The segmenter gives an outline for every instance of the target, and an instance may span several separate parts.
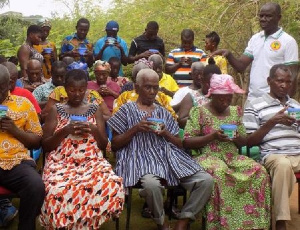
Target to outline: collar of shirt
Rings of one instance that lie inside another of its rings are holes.
[[[191,49],[186,51],[187,50],[184,50],[181,46],[180,49],[181,51],[186,52],[194,51],[198,48],[195,46],[194,45]]]
[[[73,40],[73,38],[79,40],[80,40],[77,35],[77,33],[74,33],[72,37]],[[84,43],[88,43],[88,39],[86,37],[83,41]]]
[[[281,36],[283,32],[283,28],[282,27],[278,27],[280,28],[274,33],[270,35],[268,36],[270,37],[274,37],[272,38],[277,39]],[[260,34],[261,37],[265,37],[265,32],[263,31],[261,31]]]
[[[277,98],[273,98],[269,93],[265,93],[263,97],[264,97],[268,104],[281,104],[281,103]],[[285,104],[287,107],[290,103],[290,99],[289,95],[286,95],[287,99],[286,103]]]

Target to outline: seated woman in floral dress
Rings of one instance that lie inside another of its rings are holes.
[[[214,74],[211,79],[208,93],[211,97],[211,101],[202,106],[193,107],[190,112],[190,117],[187,122],[185,129],[183,144],[185,148],[195,149],[193,154],[199,153],[195,158],[214,179],[214,187],[212,195],[206,206],[206,226],[208,230],[223,229],[237,230],[244,229],[268,229],[270,224],[270,182],[268,174],[264,167],[248,157],[238,154],[238,148],[246,144],[246,137],[245,128],[242,122],[242,110],[238,107],[234,106],[230,106],[234,92],[239,93],[244,93],[234,82],[232,76]],[[229,139],[219,127],[224,124],[237,125],[237,136],[231,139]]]
[[[105,131],[105,124],[100,107],[96,104],[92,103],[88,103],[84,100],[87,88],[87,78],[82,70],[72,70],[67,73],[65,81],[65,87],[68,97],[67,103],[62,104],[58,103],[53,106],[47,117],[43,128],[44,134],[42,143],[44,151],[48,153],[44,169],[43,178],[46,189],[46,195],[41,212],[40,219],[42,225],[48,229],[56,229],[60,228],[69,229],[98,229],[105,222],[114,217],[119,216],[123,208],[124,198],[124,193],[122,183],[122,178],[115,175],[110,164],[103,156],[103,151],[107,144],[107,137]]]

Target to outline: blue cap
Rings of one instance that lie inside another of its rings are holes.
[[[119,26],[117,22],[115,21],[109,21],[106,25],[106,30],[111,30],[118,31],[119,30]]]

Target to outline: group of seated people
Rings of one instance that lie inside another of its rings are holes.
[[[47,229],[99,229],[101,225],[111,219],[119,217],[124,207],[126,188],[141,183],[139,195],[144,198],[151,217],[159,230],[169,229],[169,223],[165,220],[164,201],[164,185],[173,186],[181,185],[190,194],[177,216],[178,220],[173,229],[186,230],[201,212],[205,217],[206,229],[270,229],[272,210],[275,217],[277,230],[286,229],[285,222],[290,219],[289,199],[295,183],[294,172],[300,171],[300,148],[299,121],[286,111],[290,108],[300,109],[300,103],[288,96],[292,83],[292,73],[285,64],[277,64],[271,68],[268,79],[270,92],[246,103],[244,109],[231,105],[234,93],[245,93],[234,81],[233,77],[227,74],[223,58],[208,58],[204,52],[193,45],[194,35],[192,30],[184,29],[181,35],[181,47],[172,51],[165,63],[164,58],[165,49],[162,40],[157,37],[158,25],[153,22],[148,23],[145,33],[133,40],[128,54],[121,39],[116,35],[120,27],[113,20],[106,25],[107,36],[95,44],[94,50],[86,38],[90,22],[81,18],[76,25],[77,33],[65,39],[59,56],[54,47],[49,54],[43,49],[38,50],[33,46],[46,45],[51,26],[47,21],[38,26],[29,26],[26,43],[19,49],[20,73],[14,63],[5,61],[0,64],[0,185],[19,195],[20,200],[18,229],[35,229],[37,215],[41,225]],[[1,199],[0,225],[6,225],[14,216],[8,214],[17,212],[8,199]],[[35,161],[29,156],[28,150],[41,148],[46,159],[41,176],[35,169]],[[260,146],[261,158],[259,162],[238,153],[243,146]],[[134,62],[130,79],[123,76],[121,66]],[[119,50],[120,56],[105,60],[107,47]],[[115,153],[116,163],[114,169],[105,157],[109,150]],[[80,43],[72,43],[82,41],[85,45],[84,55],[79,54]],[[213,32],[207,36],[210,43],[218,36]],[[234,127],[228,134],[224,125]],[[88,71],[89,67],[93,69],[94,81]],[[114,38],[112,47],[108,38]],[[181,53],[189,53],[190,57],[185,57]],[[48,61],[41,61],[46,56]],[[164,70],[174,76],[167,75]]]

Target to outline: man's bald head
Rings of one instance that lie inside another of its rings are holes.
[[[17,77],[18,75],[18,71],[17,67],[14,63],[10,62],[5,62],[1,64],[4,65],[8,70],[11,77],[13,75]]]
[[[162,57],[158,54],[152,54],[148,59],[148,61],[152,61],[154,65],[161,64],[163,63],[163,61]]]
[[[0,79],[1,83],[5,82],[9,82],[10,76],[8,69],[4,65],[0,64]]]
[[[273,8],[275,11],[277,15],[281,15],[281,6],[277,3],[273,2],[269,2],[265,4],[261,7],[264,8],[264,7],[269,8]]]
[[[157,79],[157,82],[159,82],[159,77],[158,75],[154,70],[150,69],[143,69],[139,71],[137,75],[136,82],[137,85],[142,86],[144,82],[145,79]]]
[[[205,66],[202,62],[193,62],[191,66],[191,72],[198,70],[204,70]]]
[[[42,70],[42,66],[41,62],[35,59],[32,59],[28,61],[27,68],[27,72],[28,78],[31,83],[37,82],[41,82]]]
[[[42,65],[40,61],[35,59],[31,59],[28,61],[27,68],[28,69],[39,69],[37,68],[41,69],[42,67]]]
[[[5,62],[1,65],[3,65],[8,69],[10,76],[10,91],[13,91],[15,88],[16,82],[18,78],[18,70],[15,64],[11,62]]]

